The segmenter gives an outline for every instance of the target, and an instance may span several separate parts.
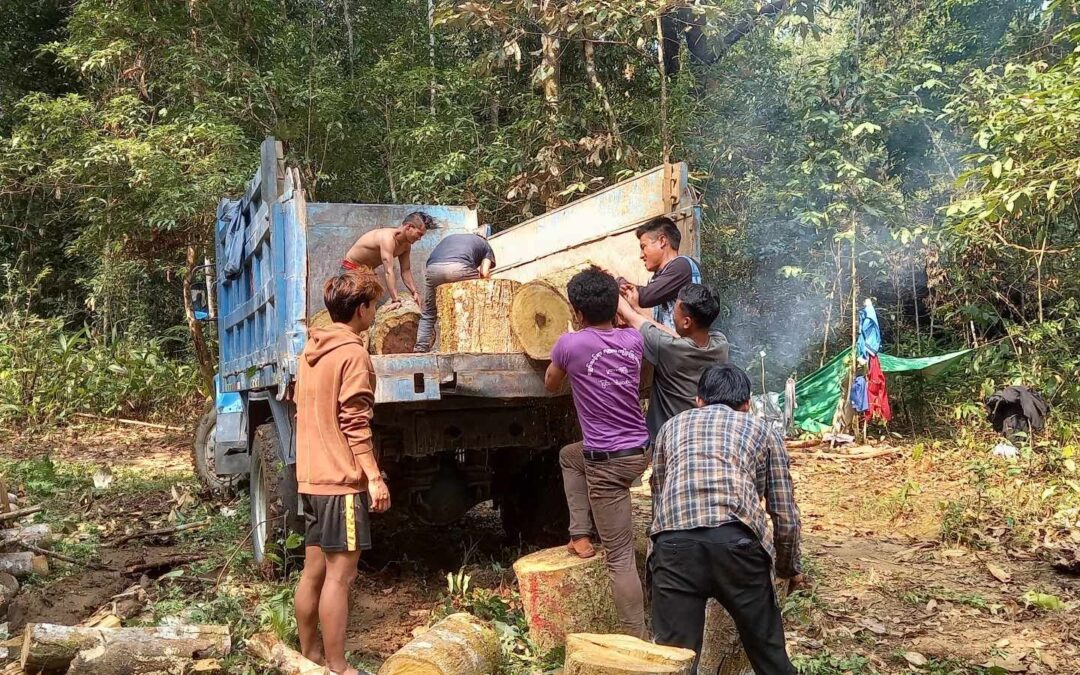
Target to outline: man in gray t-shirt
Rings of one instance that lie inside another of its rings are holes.
[[[712,291],[702,284],[689,284],[680,290],[674,308],[675,332],[641,315],[624,298],[620,303],[619,318],[642,333],[645,345],[644,358],[655,366],[653,385],[646,422],[651,439],[655,439],[660,429],[670,418],[694,407],[700,375],[710,366],[727,363],[729,356],[729,342],[723,334],[709,329],[719,313],[719,303]]]
[[[489,243],[482,235],[474,233],[457,233],[444,236],[430,254],[425,267],[425,292],[414,352],[426,352],[430,350],[435,338],[435,325],[437,317],[436,288],[442,284],[471,279],[488,278],[495,265],[495,256]]]

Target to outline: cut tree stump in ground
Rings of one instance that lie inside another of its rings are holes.
[[[608,633],[617,629],[618,623],[611,586],[602,551],[592,558],[584,559],[569,553],[564,545],[539,551],[519,559],[513,565],[518,584],[522,604],[532,640],[544,650],[562,645],[569,633]]]
[[[561,335],[573,329],[573,309],[567,297],[566,286],[570,279],[581,270],[591,267],[591,263],[584,263],[560,271],[548,276],[525,283],[515,291],[510,312],[511,330],[527,355],[535,360],[549,360],[552,348]]]
[[[52,540],[52,534],[51,527],[47,524],[35,524],[24,527],[0,530],[0,552],[10,552],[23,551],[19,544],[29,544],[43,548],[48,548]]]
[[[630,636],[615,634],[572,634],[567,636],[564,675],[691,675],[695,654],[692,650],[656,645]]]
[[[36,555],[31,552],[25,552],[4,553],[0,554],[0,572],[8,573],[19,579],[24,579],[32,574],[44,575],[48,574],[49,568],[48,560],[43,556]]]
[[[509,315],[514,292],[521,285],[516,281],[501,279],[477,279],[445,284],[436,288],[440,352],[467,353],[511,353],[520,352],[521,348],[510,328]]]
[[[106,669],[106,664],[115,663],[124,652],[148,661],[153,654],[166,654],[173,658],[195,660],[227,656],[231,650],[231,641],[228,627],[215,625],[185,625],[139,628],[112,628],[63,626],[52,624],[26,624],[20,665],[28,672],[49,675],[65,673],[82,651],[87,653],[81,657],[83,663],[96,662],[101,666],[94,670],[85,670],[86,665],[80,665],[82,673],[92,672],[107,675],[122,672]]]
[[[467,613],[458,613],[446,617],[408,643],[386,661],[378,671],[378,675],[489,675],[497,670],[500,652],[498,638],[492,627]]]
[[[284,675],[330,675],[329,669],[314,663],[286,645],[276,636],[267,632],[254,635],[245,642],[246,649],[260,659]]]
[[[369,352],[379,355],[412,353],[416,343],[420,317],[420,310],[411,299],[392,309],[387,309],[389,302],[378,308],[373,324],[368,333]]]
[[[755,675],[753,670],[742,646],[736,627],[725,609],[715,599],[709,599],[706,606],[706,616],[701,657],[699,665],[699,672],[720,675]],[[778,600],[781,604],[786,596],[787,581],[777,580],[774,585]]]

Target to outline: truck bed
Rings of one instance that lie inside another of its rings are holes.
[[[430,401],[452,396],[499,398],[536,398],[550,396],[544,387],[544,374],[547,363],[534,361],[522,353],[494,354],[430,353],[424,354],[379,355],[371,357],[378,380],[375,404],[414,401]]]

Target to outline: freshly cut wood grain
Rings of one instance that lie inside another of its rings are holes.
[[[526,283],[515,291],[510,313],[511,330],[523,349],[532,359],[549,360],[552,348],[561,335],[573,329],[573,310],[567,296],[567,284],[575,274],[592,265],[584,263]]]
[[[23,579],[33,574],[43,575],[48,574],[49,566],[47,558],[27,551],[22,552],[4,553],[0,554],[0,571],[10,574],[18,579]]]
[[[168,672],[160,670],[161,662],[155,661],[153,656],[165,654],[175,659],[193,660],[224,657],[231,651],[231,641],[228,627],[213,625],[185,625],[138,628],[114,628],[63,626],[51,624],[28,624],[25,628],[20,664],[25,671],[46,675],[61,674],[76,666],[73,662],[80,656],[79,671],[72,672],[114,674],[119,673]],[[156,663],[159,670],[108,670],[106,664],[122,663],[121,654],[131,655],[135,663],[144,663],[148,669]]]
[[[330,316],[328,310],[324,309],[311,316],[307,321],[309,328],[326,328],[334,323]],[[360,333],[360,339],[365,348],[369,348],[369,336],[370,330]]]
[[[499,640],[492,627],[467,613],[456,613],[445,618],[408,643],[388,659],[378,671],[378,675],[488,675],[497,671],[499,660]]]
[[[399,354],[412,353],[415,346],[420,318],[420,308],[410,299],[393,308],[388,309],[390,302],[378,307],[373,325],[368,332],[369,351],[373,354]]]
[[[260,659],[284,675],[331,675],[329,669],[314,663],[286,645],[275,635],[265,632],[254,635],[246,641],[246,649]]]
[[[550,649],[563,644],[570,633],[611,633],[619,626],[610,580],[606,569],[602,552],[592,558],[584,559],[569,553],[564,546],[539,551],[519,559],[513,566],[531,639],[543,649]]]
[[[653,644],[631,636],[615,634],[572,634],[567,636],[566,647],[565,675],[691,675],[696,654],[691,650]]]
[[[511,353],[520,352],[521,348],[510,327],[509,316],[514,293],[520,284],[514,281],[502,279],[478,279],[445,284],[436,288],[440,348],[440,352],[453,353]]]

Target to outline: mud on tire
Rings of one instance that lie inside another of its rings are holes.
[[[257,427],[252,445],[250,471],[252,545],[256,563],[273,573],[284,572],[295,562],[296,553],[285,550],[285,544],[290,533],[303,533],[303,522],[298,513],[298,500],[295,467],[286,465],[282,458],[277,430],[272,422]]]
[[[217,414],[217,410],[214,401],[209,401],[206,406],[194,430],[191,450],[193,466],[199,482],[209,491],[220,494],[229,494],[235,489],[242,479],[241,475],[232,475],[220,476],[215,472],[215,452],[214,448]]]

